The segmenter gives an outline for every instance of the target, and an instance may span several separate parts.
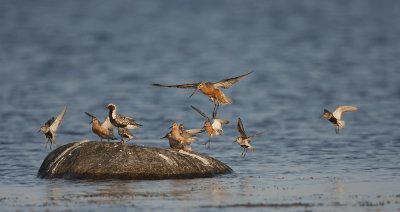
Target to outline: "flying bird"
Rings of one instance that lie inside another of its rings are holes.
[[[224,105],[229,104],[231,104],[231,99],[224,94],[220,88],[227,89],[231,87],[238,82],[243,79],[253,71],[251,71],[247,73],[239,76],[221,80],[217,82],[209,82],[201,81],[197,83],[182,84],[172,85],[152,84],[153,86],[166,87],[172,87],[190,89],[195,89],[193,93],[189,96],[192,97],[196,92],[201,91],[204,95],[208,96],[210,101],[214,102],[214,106],[213,113],[216,113],[220,104]]]
[[[354,106],[338,106],[333,113],[326,109],[324,109],[324,112],[321,117],[325,118],[326,119],[332,123],[335,128],[336,135],[337,134],[339,134],[339,130],[345,127],[346,126],[345,121],[342,120],[343,113],[348,112],[353,112],[358,111],[358,108]]]
[[[67,109],[67,106],[64,107],[64,108],[56,118],[53,117],[47,121],[44,125],[41,126],[38,132],[42,132],[45,136],[47,140],[45,147],[46,150],[47,148],[47,144],[50,143],[50,150],[51,148],[53,146],[51,145],[56,143],[56,132],[62,121],[64,117],[64,115]]]
[[[238,119],[237,125],[237,129],[239,133],[239,135],[234,142],[236,142],[244,149],[241,155],[243,156],[241,157],[245,157],[248,150],[250,149],[254,151],[254,147],[250,144],[253,138],[260,135],[266,131],[263,131],[250,136],[247,135],[244,128],[243,124],[240,117]]]

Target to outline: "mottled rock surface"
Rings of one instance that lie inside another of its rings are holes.
[[[211,177],[220,174],[232,173],[232,169],[225,164],[213,158],[194,152],[187,152],[182,150],[166,149],[111,142],[87,141],[81,141],[64,145],[51,152],[44,160],[38,172],[38,177],[45,178],[89,179],[173,179],[192,178]]]

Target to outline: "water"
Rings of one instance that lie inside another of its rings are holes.
[[[1,68],[0,87],[1,113],[0,132],[0,210],[87,210],[116,211],[137,209],[211,210],[281,210],[302,211],[307,210],[330,211],[400,210],[400,133],[399,128],[400,80],[400,4],[396,1],[313,1],[136,1],[7,1],[0,3],[0,60]],[[100,117],[106,116],[105,104],[113,102],[117,104],[121,113],[135,117],[145,127],[134,131],[138,139],[135,144],[168,148],[167,141],[158,139],[166,133],[172,121],[179,121],[189,128],[202,127],[203,119],[189,107],[193,105],[211,115],[212,105],[200,92],[189,99],[190,90],[152,87],[151,83],[175,84],[218,80],[239,75],[253,69],[252,74],[225,93],[233,99],[233,104],[219,107],[219,116],[230,120],[232,124],[226,127],[225,136],[213,139],[211,150],[206,150],[201,142],[193,144],[193,150],[215,157],[235,169],[235,174],[207,179],[144,181],[80,181],[38,179],[35,174],[49,150],[44,150],[44,135],[36,133],[40,125],[67,105],[69,109],[59,130],[56,146],[84,139],[98,139],[91,132],[86,111]],[[337,136],[328,121],[319,118],[324,108],[333,109],[340,104],[355,105],[361,108],[359,112],[344,115],[348,126]],[[248,153],[245,159],[240,157],[242,149],[232,142],[237,135],[235,123],[240,116],[248,133],[269,130],[252,142],[257,151]]]

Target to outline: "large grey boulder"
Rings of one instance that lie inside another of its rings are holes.
[[[51,152],[44,160],[38,172],[38,177],[45,178],[89,179],[166,179],[211,177],[220,174],[232,173],[232,169],[225,164],[215,159],[195,152],[171,149],[165,149],[110,142],[89,141],[85,140],[64,145]]]

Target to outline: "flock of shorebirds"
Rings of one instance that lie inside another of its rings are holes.
[[[153,86],[164,87],[170,87],[190,89],[195,89],[190,97],[200,90],[214,105],[213,113],[211,118],[194,106],[190,107],[197,112],[205,119],[203,128],[199,129],[185,129],[182,123],[173,122],[168,133],[162,138],[167,138],[169,142],[170,148],[191,151],[190,144],[198,139],[197,134],[206,132],[208,136],[208,140],[205,144],[207,148],[210,148],[211,141],[211,137],[223,135],[223,126],[229,123],[227,119],[217,118],[217,112],[220,105],[232,104],[231,99],[225,95],[221,89],[228,89],[253,72],[249,72],[239,76],[221,80],[217,82],[209,82],[201,81],[197,83],[171,85],[153,84]],[[102,124],[98,118],[87,112],[84,113],[91,118],[92,132],[97,135],[102,139],[112,140],[117,140],[114,134],[114,129],[116,127],[121,138],[120,142],[124,143],[134,138],[134,136],[130,130],[143,126],[136,122],[133,118],[119,114],[115,104],[108,104],[106,107],[109,112]],[[38,132],[42,132],[45,136],[47,140],[45,149],[49,143],[51,145],[56,143],[56,132],[62,121],[67,108],[66,106],[56,118],[53,117],[40,127]],[[345,122],[341,119],[344,112],[355,112],[359,108],[352,106],[338,106],[333,113],[325,109],[321,117],[326,119],[334,125],[337,135],[340,129],[345,128]],[[240,117],[237,119],[237,130],[239,134],[234,142],[238,143],[243,148],[242,157],[244,157],[249,149],[254,150],[251,144],[253,138],[265,132],[265,131],[251,135],[247,135]]]

